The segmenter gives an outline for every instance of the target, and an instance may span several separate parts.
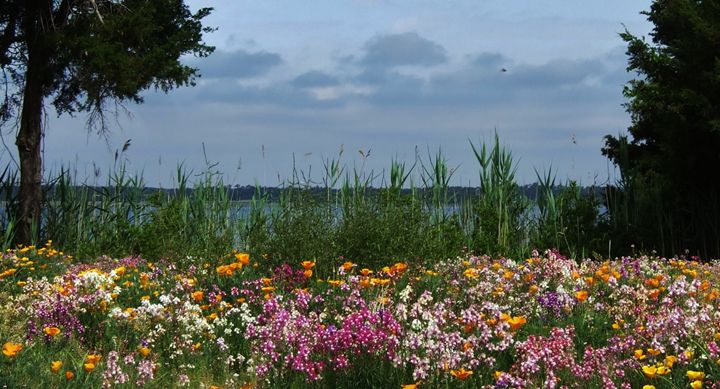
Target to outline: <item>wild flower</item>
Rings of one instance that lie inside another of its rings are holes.
[[[22,344],[10,342],[6,342],[3,346],[2,352],[5,357],[11,358],[15,357],[23,348]]]

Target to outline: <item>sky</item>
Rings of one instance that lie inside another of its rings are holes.
[[[128,113],[120,113],[106,138],[86,130],[84,117],[58,117],[49,109],[43,151],[46,174],[68,167],[82,183],[103,184],[112,168],[123,163],[130,173],[142,175],[147,186],[172,187],[180,164],[197,179],[208,169],[221,172],[226,185],[278,185],[292,177],[293,166],[315,182],[321,182],[324,162],[338,158],[348,169],[381,177],[393,159],[415,167],[412,179],[417,182],[423,165],[440,150],[453,172],[451,184],[478,186],[479,167],[469,143],[492,142],[495,132],[517,162],[517,179],[520,184],[534,183],[537,174],[552,169],[560,183],[574,179],[583,185],[602,184],[617,178],[613,168],[601,154],[604,135],[625,132],[631,119],[624,109],[623,84],[638,75],[627,73],[626,47],[618,34],[626,28],[635,35],[646,36],[653,27],[640,12],[649,8],[650,0],[608,0],[601,2],[569,0],[433,0],[276,0],[186,1],[191,10],[206,6],[215,8],[204,24],[218,29],[204,37],[217,50],[207,58],[183,57],[182,62],[199,69],[202,76],[195,87],[176,89],[167,94],[146,91],[144,105],[127,104]],[[13,160],[14,133],[3,132],[3,142],[9,147],[0,152],[0,164]],[[129,147],[115,157],[129,139]]]

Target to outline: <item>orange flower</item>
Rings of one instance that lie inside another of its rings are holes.
[[[340,280],[327,280],[328,284],[329,284],[336,287],[341,285],[344,284],[344,281]]]
[[[401,385],[401,389],[417,389],[419,385],[420,385],[422,381],[419,381],[413,384],[405,384]]]
[[[204,295],[203,291],[193,291],[191,295],[194,301],[199,302],[203,300]]]
[[[86,356],[86,363],[97,364],[102,358],[102,356],[98,354],[90,354]]]
[[[587,277],[585,277],[584,280],[586,285],[591,286],[594,284],[594,278],[591,276]]]
[[[462,367],[458,370],[451,370],[450,374],[455,377],[462,381],[463,381],[469,377],[473,374],[473,370],[466,370]]]
[[[315,266],[315,262],[314,261],[310,261],[306,260],[301,262],[301,266],[306,270],[310,270]]]
[[[74,373],[71,371],[66,371],[65,374],[66,380],[69,381],[74,377]]]
[[[373,272],[373,271],[369,269],[365,268],[364,268],[360,270],[360,273],[361,275],[366,277],[374,273]]]
[[[60,334],[61,330],[57,327],[51,326],[53,327],[45,327],[44,330],[45,334],[51,337],[55,337],[56,335]]]
[[[406,269],[407,271],[408,265],[405,263],[397,262],[399,263],[396,263],[392,266],[391,273],[398,274],[402,274]]]
[[[506,322],[511,325],[510,326],[511,331],[514,331],[518,329],[528,322],[524,316],[516,316],[511,318]]]
[[[63,362],[61,361],[54,361],[52,362],[51,363],[51,371],[54,373],[58,373],[62,366],[63,366]]]
[[[151,349],[146,347],[142,347],[138,348],[139,353],[144,357],[146,357],[151,354]]]
[[[218,267],[217,266],[216,271],[217,273],[222,276],[226,276],[231,277],[234,273],[234,269],[230,266],[226,265],[222,265]]]
[[[530,286],[529,291],[530,294],[536,294],[539,288],[537,285],[534,284]]]
[[[349,261],[347,261],[343,263],[341,267],[343,268],[343,270],[347,272],[351,270],[356,265]]]
[[[578,301],[580,302],[584,302],[588,297],[588,292],[584,290],[580,290],[580,291],[575,292],[575,296]]]
[[[312,277],[313,273],[313,270],[307,269],[309,270],[304,270],[303,273],[305,277],[305,278],[309,278]]]
[[[248,265],[250,260],[250,258],[249,254],[245,253],[236,253],[235,256],[236,260],[243,265]]]
[[[3,346],[3,350],[2,352],[6,357],[11,358],[16,356],[18,352],[20,352],[23,348],[24,347],[20,344],[11,342],[6,342]]]

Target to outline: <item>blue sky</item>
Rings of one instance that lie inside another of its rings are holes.
[[[148,185],[169,187],[178,162],[198,173],[204,169],[206,158],[225,174],[225,183],[274,185],[291,175],[294,154],[297,167],[320,179],[323,159],[336,157],[342,148],[346,165],[378,174],[389,167],[392,157],[412,165],[418,152],[425,161],[440,148],[455,171],[454,185],[477,185],[478,167],[468,141],[491,140],[495,130],[517,158],[519,183],[533,183],[536,169],[543,171],[552,165],[561,181],[574,178],[583,184],[602,183],[614,178],[612,168],[600,154],[603,135],[624,132],[630,120],[623,108],[622,85],[635,75],[626,73],[625,46],[617,34],[625,28],[637,35],[647,35],[652,27],[639,12],[650,7],[650,1],[611,0],[600,2],[559,0],[407,1],[362,0],[334,1],[190,1],[189,7],[210,6],[216,9],[205,22],[219,30],[206,36],[206,42],[218,47],[211,57],[182,59],[202,72],[197,87],[180,89],[167,94],[147,93],[144,105],[127,105],[131,115],[121,114],[108,139],[99,138],[83,129],[84,118],[57,117],[49,111],[44,150],[46,171],[69,165],[88,183],[104,182],[117,150],[130,138],[131,146],[120,158],[132,172],[142,172]],[[100,168],[100,178],[93,177],[94,166]],[[0,158],[8,161],[6,151]]]

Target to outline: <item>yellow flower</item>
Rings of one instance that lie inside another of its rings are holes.
[[[644,384],[643,389],[656,389],[654,385],[645,385]]]
[[[144,357],[146,357],[151,353],[151,349],[146,347],[140,347],[138,350],[140,354]]]
[[[123,266],[121,266],[115,269],[115,273],[117,276],[121,276],[125,274],[126,270],[127,269]]]
[[[67,381],[71,380],[74,376],[74,373],[71,371],[67,371],[66,370],[65,375]]]
[[[670,355],[665,357],[665,365],[666,365],[670,368],[672,368],[674,364],[677,360],[678,358],[675,356]]]
[[[421,383],[421,381],[419,381],[413,384],[405,384],[401,385],[401,389],[417,389],[418,387]]]
[[[463,273],[464,276],[468,278],[477,278],[477,270],[473,268],[467,268]]]
[[[529,291],[530,294],[535,294],[538,290],[539,289],[537,285],[534,284],[530,286]]]
[[[702,381],[698,380],[696,380],[690,383],[690,387],[693,389],[699,389],[703,387]]]
[[[18,352],[20,352],[23,348],[24,347],[20,344],[11,342],[6,342],[3,346],[3,350],[2,352],[6,357],[11,358],[16,356]]]
[[[495,370],[494,375],[495,380],[499,380],[505,372],[503,371],[496,371]]]
[[[95,368],[95,364],[93,363],[85,363],[83,366],[85,371],[89,373],[90,372],[92,372]]]
[[[654,378],[657,372],[657,367],[655,366],[643,366],[642,369],[644,375],[648,378]]]
[[[639,360],[644,360],[646,357],[645,353],[644,355],[644,350],[640,349],[638,349],[634,351],[634,357]]]
[[[697,380],[701,381],[705,379],[705,374],[704,372],[688,370],[687,372],[687,376],[689,380],[693,381],[697,381]]]
[[[668,374],[671,372],[670,368],[667,367],[663,365],[659,365],[657,370],[657,374],[663,376]]]
[[[61,330],[59,328],[52,326],[54,327],[45,327],[44,330],[45,334],[51,337],[55,337],[56,335],[60,334]]]
[[[63,366],[63,362],[61,361],[54,361],[52,362],[51,363],[51,371],[54,373],[58,373],[62,366]]]
[[[221,389],[220,387],[215,385],[212,385],[208,388],[211,389]]]
[[[685,357],[689,360],[691,360],[694,356],[694,352],[692,350],[688,350],[683,353]]]

